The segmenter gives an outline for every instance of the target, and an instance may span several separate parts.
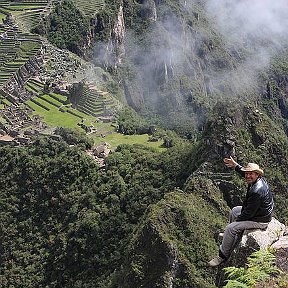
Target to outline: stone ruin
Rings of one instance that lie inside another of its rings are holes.
[[[90,149],[92,150],[87,150],[86,153],[95,160],[98,164],[100,168],[105,167],[105,158],[108,157],[108,156],[111,151],[111,146],[109,143],[105,142],[104,143],[97,145],[94,146]]]
[[[40,68],[38,72],[38,77],[40,81],[44,83],[49,82],[57,84],[57,86],[61,86],[63,78],[68,78],[70,83],[71,79],[72,80],[77,78],[79,73],[85,75],[85,69],[79,60],[70,56],[70,52],[62,50],[53,46],[46,41],[43,46],[43,64]]]
[[[4,106],[4,109],[1,110],[1,116],[5,119],[6,123],[0,123],[0,143],[4,144],[21,145],[29,144],[31,141],[31,136],[36,135],[48,126],[42,122],[38,116],[30,116],[33,112],[27,107],[23,108],[19,108],[19,106],[15,104],[11,104],[10,106]]]

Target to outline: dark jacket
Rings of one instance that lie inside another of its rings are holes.
[[[237,217],[236,221],[245,221],[249,220],[251,221],[267,223],[271,221],[272,217],[272,213],[274,206],[273,196],[266,181],[263,177],[259,177],[255,183],[248,185],[246,196],[243,202],[242,207],[241,214]],[[245,172],[241,171],[242,166],[238,165],[234,168],[241,176],[245,177]]]

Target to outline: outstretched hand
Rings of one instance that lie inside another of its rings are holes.
[[[230,168],[235,168],[238,164],[231,156],[228,158],[224,158],[224,160],[223,160],[225,165]]]

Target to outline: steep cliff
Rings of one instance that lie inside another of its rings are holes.
[[[260,19],[252,33],[245,25],[241,28],[240,22],[249,22],[249,11],[241,16],[237,14],[234,20],[229,17],[229,9],[221,1],[218,16],[211,1],[160,1],[148,0],[135,2],[126,0],[119,2],[113,13],[106,12],[106,22],[96,34],[102,35],[103,31],[109,41],[100,50],[100,45],[95,55],[99,64],[104,50],[106,57],[102,63],[109,71],[110,62],[110,70],[122,85],[128,103],[139,112],[157,113],[165,126],[176,128],[182,125],[188,132],[201,125],[206,114],[220,99],[224,99],[233,101],[240,98],[245,102],[253,101],[262,103],[264,97],[269,103],[273,102],[279,116],[287,119],[287,100],[285,94],[285,75],[287,68],[287,49],[282,30],[274,31],[274,26]],[[277,5],[275,14],[271,13],[271,17],[277,24],[281,19]],[[244,7],[233,3],[231,14],[235,13]],[[270,33],[272,38],[269,43],[266,34],[262,34],[261,25]],[[228,27],[223,27],[225,19]],[[122,8],[123,3],[123,15],[119,12]],[[232,31],[227,31],[230,24]],[[115,27],[123,27],[118,31]],[[107,19],[112,19],[112,25]],[[271,101],[271,94],[275,96]],[[108,58],[106,51],[110,53]]]
[[[223,157],[231,155],[236,158],[239,163],[258,162],[264,169],[266,178],[270,184],[275,197],[276,207],[275,214],[282,223],[287,223],[287,183],[286,178],[287,168],[288,144],[286,135],[282,127],[278,127],[265,113],[248,106],[243,106],[239,103],[231,103],[230,105],[224,104],[215,107],[213,115],[204,130],[204,137],[196,151],[190,151],[182,164],[183,168],[191,172],[183,187],[183,191],[177,191],[166,194],[162,200],[150,207],[138,227],[129,247],[124,265],[120,270],[112,275],[111,287],[166,287],[218,287],[225,279],[221,266],[219,270],[212,270],[206,267],[206,261],[217,252],[219,243],[218,233],[224,230],[229,208],[241,204],[247,187],[240,177],[224,166],[222,161]],[[245,247],[241,246],[239,251],[227,265],[244,265],[247,257],[262,245],[253,242],[270,244],[277,240],[283,233],[283,228],[279,229],[275,226],[270,232],[259,232],[256,240],[250,235]],[[217,272],[223,276],[217,277]]]
[[[186,287],[215,287],[213,277],[215,273],[207,268],[205,261],[217,246],[214,240],[214,235],[220,227],[224,224],[225,220],[224,215],[227,208],[221,199],[218,203],[222,208],[222,213],[217,211],[215,207],[211,207],[208,199],[202,199],[201,195],[206,188],[206,193],[210,193],[220,196],[220,191],[214,186],[212,182],[199,179],[199,187],[187,188],[185,192],[177,191],[167,194],[164,199],[155,205],[151,206],[145,216],[145,220],[141,223],[130,245],[126,260],[123,269],[118,276],[116,272],[111,287]]]

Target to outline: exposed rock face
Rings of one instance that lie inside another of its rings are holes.
[[[122,63],[122,60],[125,52],[124,43],[125,27],[123,11],[123,6],[122,4],[119,8],[118,14],[117,16],[117,20],[113,28],[112,33],[112,39],[114,47],[115,53],[115,57],[116,57],[115,61],[115,65],[116,67]]]
[[[257,250],[261,248],[263,249],[267,249],[267,247],[279,240],[284,234],[285,229],[285,225],[281,223],[273,217],[272,220],[269,224],[266,230],[249,230],[245,231],[239,246],[239,251],[246,248],[250,249]]]
[[[145,20],[149,20],[153,22],[157,21],[157,14],[156,5],[154,1],[155,0],[144,0],[143,2],[143,6],[141,10],[141,15]]]
[[[104,66],[117,68],[122,62],[124,57],[125,51],[124,42],[125,30],[125,26],[123,10],[123,4],[121,3],[118,11],[115,23],[110,33],[110,39],[108,43],[104,49],[104,58],[103,62]]]
[[[267,81],[266,90],[263,94],[264,98],[268,98],[267,99],[276,101],[276,103],[280,111],[282,117],[286,119],[288,119],[288,80],[286,75],[278,75],[275,79],[271,79],[268,83]],[[274,112],[278,113],[280,112],[276,111]],[[276,87],[277,89],[274,88]]]
[[[288,236],[283,236],[281,237],[280,237],[278,241],[277,241],[273,244],[270,246],[275,249],[288,248]]]

